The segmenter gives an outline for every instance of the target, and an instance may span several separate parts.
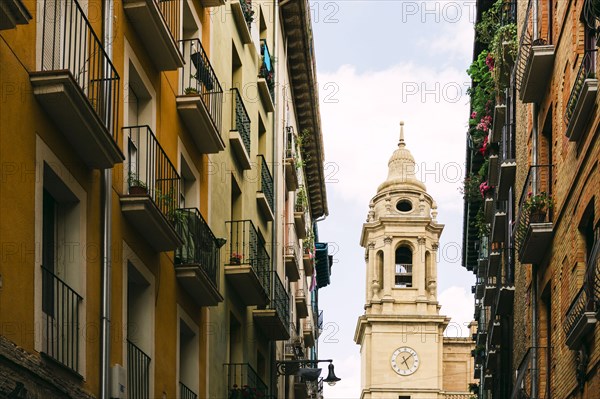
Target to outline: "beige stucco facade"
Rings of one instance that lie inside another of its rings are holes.
[[[442,336],[450,318],[439,314],[440,306],[437,300],[437,253],[440,236],[444,226],[437,222],[437,206],[424,184],[415,177],[415,162],[404,140],[404,126],[401,122],[400,141],[388,164],[389,170],[388,178],[379,187],[369,206],[367,221],[363,226],[360,245],[365,248],[366,276],[365,314],[358,319],[354,341],[361,346],[361,361],[362,399],[406,398],[423,399],[454,397],[468,397],[468,385],[472,371],[471,350],[475,344],[469,339],[448,339]]]

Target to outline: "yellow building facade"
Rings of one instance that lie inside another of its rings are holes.
[[[1,381],[0,393],[20,397],[122,397],[234,398],[252,389],[263,397],[293,397],[311,392],[312,384],[292,376],[277,376],[278,363],[285,360],[314,359],[322,314],[318,311],[317,290],[329,284],[330,257],[317,261],[327,245],[318,243],[315,220],[328,214],[323,174],[323,152],[308,5],[303,1],[292,1],[281,7],[275,2],[202,0],[29,1],[11,0],[2,3],[0,32],[1,104],[1,155],[4,175],[0,183],[2,260],[0,267]]]

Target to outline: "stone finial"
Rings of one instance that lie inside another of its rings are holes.
[[[404,131],[404,121],[400,121],[400,137],[398,146],[400,147],[404,147],[405,146]]]

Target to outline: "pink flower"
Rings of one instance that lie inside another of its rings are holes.
[[[493,71],[495,64],[495,62],[492,54],[490,53],[489,53],[486,58],[485,62],[488,67],[489,71]]]
[[[471,119],[475,119],[477,116],[477,112],[475,111],[473,111],[471,115]]]

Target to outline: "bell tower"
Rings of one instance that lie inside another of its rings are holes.
[[[416,178],[416,163],[405,142],[404,133],[404,123],[400,121],[400,135],[399,142],[388,163],[388,177],[378,188],[377,192],[370,202],[367,219],[363,226],[360,243],[365,248],[366,284],[365,313],[359,317],[355,333],[355,342],[361,346],[361,372],[362,388],[361,399],[376,399],[428,399],[442,397],[442,376],[443,332],[450,319],[439,314],[440,306],[437,301],[437,253],[440,236],[444,226],[437,222],[437,205],[426,189],[425,184]]]

